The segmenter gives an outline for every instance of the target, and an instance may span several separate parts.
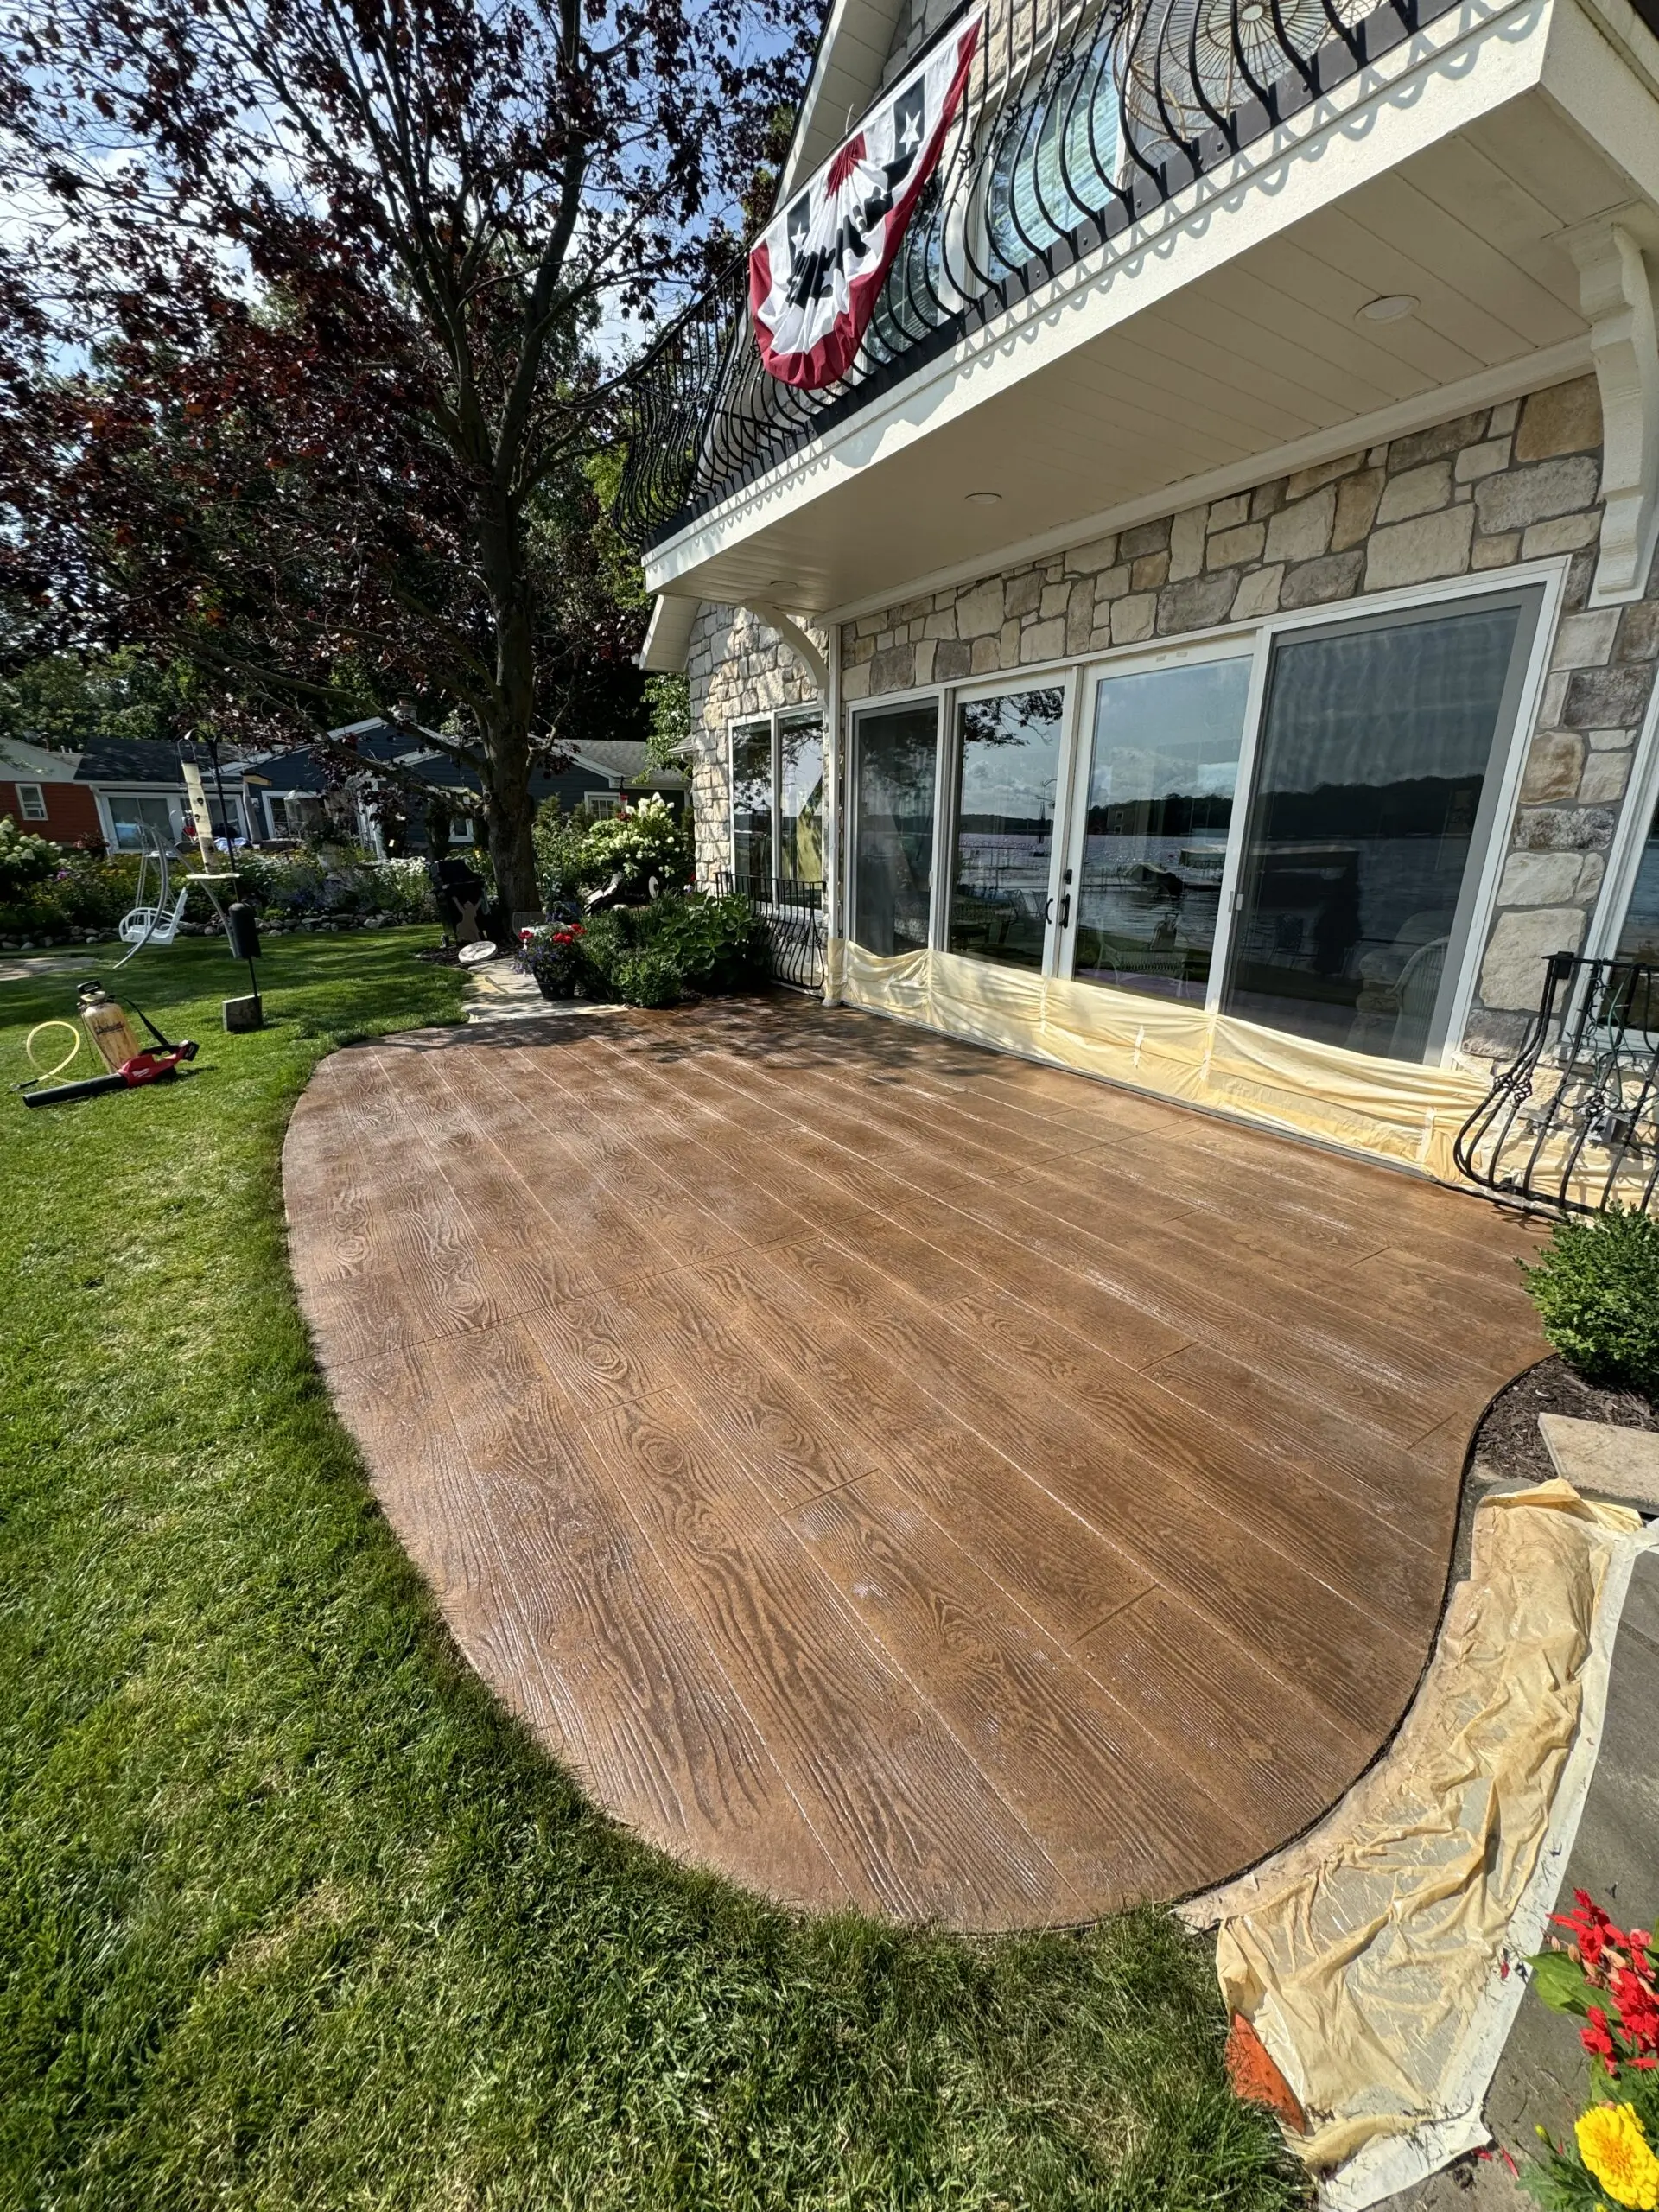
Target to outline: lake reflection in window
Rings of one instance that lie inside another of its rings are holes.
[[[1201,1004],[1208,987],[1249,683],[1250,661],[1243,657],[1105,677],[1097,685],[1073,969],[1075,978]]]

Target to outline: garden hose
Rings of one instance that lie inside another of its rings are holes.
[[[56,1018],[39,1023],[29,1033],[24,1044],[25,1056],[36,1072],[24,1081],[12,1085],[13,1091],[25,1091],[41,1084],[49,1084],[70,1066],[79,1055],[86,1033],[79,1023]],[[61,1059],[48,1068],[43,1067],[35,1054],[35,1040],[44,1033],[52,1029],[68,1030],[73,1040],[68,1051]]]

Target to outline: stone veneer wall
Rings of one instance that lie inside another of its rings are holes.
[[[880,80],[882,87],[893,82],[938,34],[944,23],[953,14],[954,0],[901,0]]]
[[[693,745],[690,771],[698,880],[708,882],[716,871],[731,868],[729,761],[726,735],[731,721],[796,706],[823,706],[818,690],[801,663],[777,633],[747,609],[704,603],[695,620],[687,659]],[[805,626],[826,657],[829,639],[822,630]]]
[[[1659,561],[1643,602],[1586,613],[1599,526],[1600,410],[1595,378],[1586,377],[1094,542],[1048,559],[906,602],[842,626],[842,696],[850,702],[918,686],[991,675],[1226,624],[1556,555],[1571,556],[1567,593],[1466,1041],[1477,1052],[1511,1047],[1539,994],[1541,955],[1584,943],[1659,661]]]

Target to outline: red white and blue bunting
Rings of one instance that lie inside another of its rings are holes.
[[[874,112],[769,226],[750,253],[750,301],[763,365],[772,377],[799,389],[819,389],[841,378],[854,360],[917,200],[937,163],[946,132],[962,102],[983,18],[977,11],[896,84]]]

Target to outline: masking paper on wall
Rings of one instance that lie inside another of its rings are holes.
[[[1484,1069],[1433,1067],[1373,1057],[1279,1032],[1192,1005],[1053,978],[931,950],[882,957],[840,938],[830,943],[827,995],[948,1033],[1416,1169],[1447,1182],[1458,1180],[1452,1148],[1459,1129],[1486,1094],[1489,1079]]]
[[[1542,1944],[1576,1828],[1604,1721],[1610,1655],[1635,1555],[1659,1538],[1625,1508],[1590,1504],[1563,1481],[1485,1499],[1477,1511],[1471,1578],[1456,1587],[1429,1671],[1394,1745],[1317,1828],[1257,1869],[1186,1909],[1189,1919],[1217,1928],[1217,1968],[1227,2009],[1248,2018],[1308,2114],[1309,2134],[1292,2141],[1325,2181],[1321,2198],[1331,2212],[1360,2212],[1487,2138],[1480,2107],[1527,1981],[1513,1963]]]

